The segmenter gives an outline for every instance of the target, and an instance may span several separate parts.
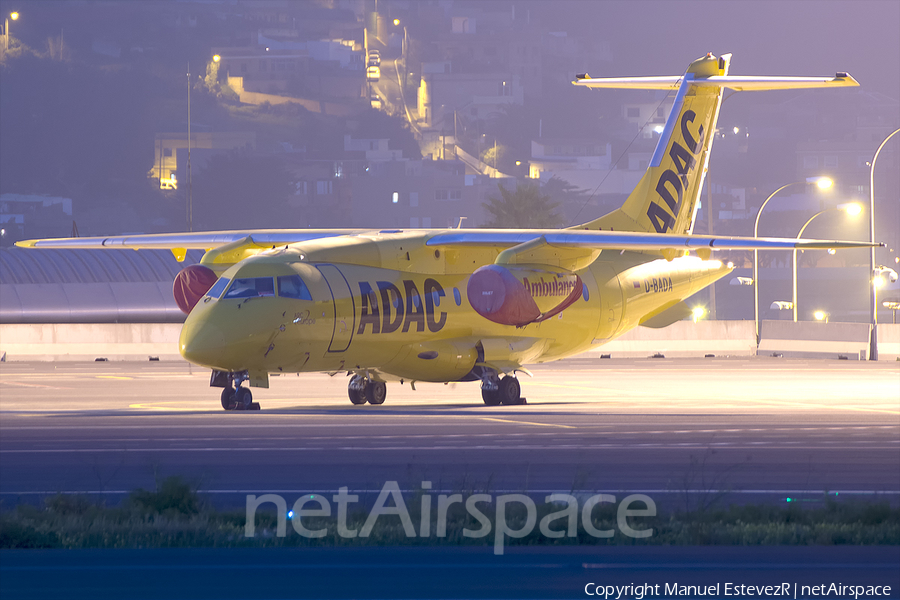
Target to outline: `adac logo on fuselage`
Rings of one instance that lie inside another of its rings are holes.
[[[656,191],[665,203],[669,210],[653,199],[648,206],[647,214],[657,233],[666,233],[674,227],[676,218],[681,208],[684,190],[688,185],[688,174],[696,165],[695,157],[703,145],[705,133],[704,126],[700,124],[696,140],[688,128],[688,124],[694,121],[696,114],[693,110],[687,110],[682,115],[680,123],[681,132],[686,148],[677,141],[673,141],[668,153],[674,163],[674,168],[667,169],[660,175],[656,187]]]
[[[402,280],[403,292],[394,284],[384,281],[376,281],[374,289],[368,282],[360,281],[361,313],[357,334],[365,333],[366,327],[371,325],[371,333],[393,333],[402,327],[402,332],[406,334],[414,324],[416,332],[424,332],[426,325],[430,332],[439,332],[447,322],[447,312],[441,311],[435,316],[435,307],[439,306],[441,298],[445,296],[445,291],[436,280],[429,278],[424,281],[423,292],[421,295],[414,281],[410,280]]]

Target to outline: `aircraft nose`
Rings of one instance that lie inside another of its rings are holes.
[[[193,320],[189,317],[181,331],[179,346],[181,355],[187,360],[195,364],[207,366],[213,368],[222,360],[226,345],[224,332],[218,325],[205,320]]]

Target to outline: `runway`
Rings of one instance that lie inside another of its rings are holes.
[[[402,489],[417,490],[428,480],[433,490],[543,493],[564,492],[648,493],[670,508],[692,508],[725,492],[731,501],[772,501],[792,497],[821,498],[823,493],[853,496],[878,494],[900,502],[900,363],[790,360],[770,358],[601,360],[592,356],[533,368],[534,378],[520,375],[526,406],[486,407],[477,384],[390,385],[384,406],[352,406],[346,396],[347,377],[315,374],[272,377],[270,390],[253,389],[260,412],[223,412],[216,388],[208,388],[209,373],[183,363],[7,363],[0,365],[0,498],[5,506],[58,492],[84,492],[113,499],[139,487],[150,489],[164,476],[181,475],[219,504],[242,505],[245,494],[329,493],[341,487],[374,494],[388,481],[397,481]]]

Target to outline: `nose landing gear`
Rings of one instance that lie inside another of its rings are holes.
[[[247,371],[236,373],[226,373],[219,371],[213,371],[211,382],[211,386],[219,385],[224,388],[221,394],[221,403],[224,410],[260,410],[260,406],[258,402],[253,402],[251,391],[247,388],[240,385],[249,378]]]
[[[377,405],[383,404],[386,398],[386,385],[384,382],[372,380],[356,373],[351,379],[348,385],[348,395],[352,404],[357,405],[361,405],[367,403]]]

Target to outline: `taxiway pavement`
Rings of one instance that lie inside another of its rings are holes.
[[[310,374],[273,377],[269,390],[252,390],[261,412],[224,412],[219,405],[219,389],[208,387],[209,373],[182,362],[114,363],[7,363],[0,365],[0,500],[5,506],[59,492],[85,492],[113,499],[139,487],[151,490],[163,476],[181,475],[220,504],[242,505],[245,494],[281,493],[286,496],[331,492],[343,486],[374,496],[387,481],[398,481],[401,489],[416,490],[427,480],[434,490],[542,493],[580,491],[619,494],[641,492],[669,499],[672,508],[692,508],[727,492],[732,500],[770,500],[791,497],[821,498],[822,493],[900,498],[900,363],[773,359],[601,359],[588,357],[535,367],[534,378],[520,376],[527,406],[483,406],[477,383],[402,385],[390,382],[384,406],[352,406],[346,396],[347,377]]]

